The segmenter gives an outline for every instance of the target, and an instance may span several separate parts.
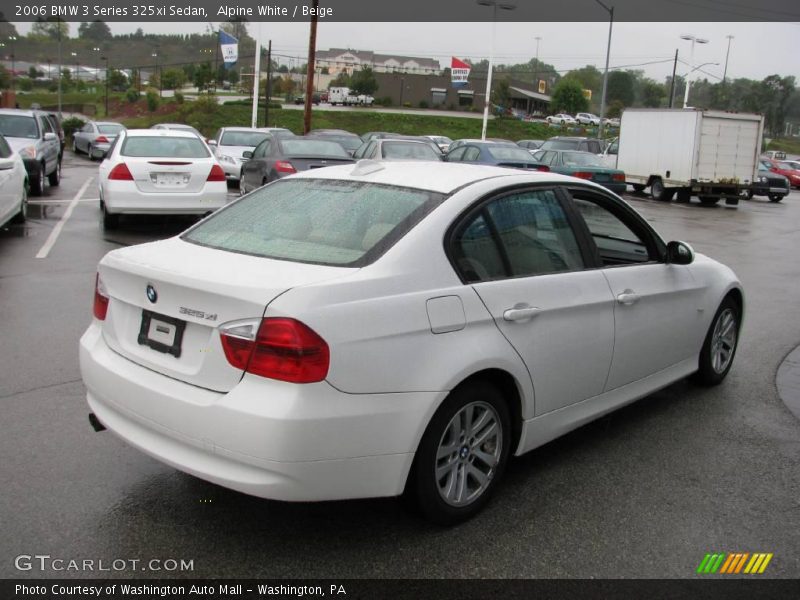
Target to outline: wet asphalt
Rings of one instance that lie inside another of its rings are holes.
[[[779,205],[757,198],[735,208],[657,203],[641,195],[627,198],[668,239],[681,239],[735,269],[746,290],[746,317],[734,368],[722,386],[706,390],[682,381],[511,462],[505,480],[489,507],[474,520],[449,530],[433,526],[410,513],[395,499],[307,504],[288,504],[252,498],[185,475],[138,452],[108,432],[94,433],[87,420],[88,410],[78,368],[78,339],[89,323],[96,263],[111,248],[172,236],[193,222],[186,219],[130,219],[113,235],[102,231],[94,179],[45,258],[36,258],[75,195],[89,177],[96,177],[96,163],[67,154],[60,188],[48,188],[41,204],[32,204],[27,223],[0,229],[0,444],[2,493],[0,497],[0,577],[113,577],[468,578],[599,577],[650,578],[693,577],[706,552],[773,552],[765,577],[800,577],[800,423],[780,400],[774,379],[780,363],[800,341],[800,193],[794,192]],[[18,569],[20,555],[48,555],[53,559],[93,561],[93,570]],[[141,570],[151,560],[193,561],[193,570]],[[123,570],[99,571],[101,560],[106,568],[121,559],[129,562]]]

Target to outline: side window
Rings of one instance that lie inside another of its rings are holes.
[[[0,158],[9,158],[12,154],[12,150],[7,142],[4,137],[0,136]]]
[[[578,243],[554,190],[530,190],[510,194],[491,201],[480,210],[454,237],[453,250],[455,261],[465,281],[471,282],[511,277],[529,276],[583,269],[584,264]]]
[[[39,117],[40,125],[41,129],[43,133],[54,133],[51,125],[48,119],[42,116]]]
[[[642,231],[639,225],[629,218],[627,219],[611,211],[594,197],[573,191],[573,200],[576,207],[582,216],[598,250],[601,263],[604,267],[611,266],[642,263],[658,259],[654,249],[649,249],[647,241],[649,237],[646,231]]]
[[[87,133],[92,133],[93,131],[93,124],[91,123],[87,123],[82,127],[81,131]]]
[[[374,139],[368,143],[368,144],[364,151],[362,156],[366,158],[374,158],[375,150],[377,143]]]
[[[554,166],[558,165],[558,153],[553,151],[545,151],[545,152],[541,160],[544,164]]]
[[[465,150],[464,154],[463,161],[474,161],[478,160],[480,154],[480,150],[476,147],[472,146],[468,146]]]
[[[462,146],[457,148],[451,152],[447,156],[447,162],[456,162],[461,161],[466,150],[466,146]]]
[[[602,152],[599,141],[595,140],[589,140],[586,142],[587,146],[587,151],[595,154],[599,154]]]
[[[266,156],[270,143],[270,139],[266,139],[261,142],[255,149],[253,152],[253,158],[262,158]]]

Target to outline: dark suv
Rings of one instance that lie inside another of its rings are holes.
[[[575,137],[558,136],[547,139],[540,147],[539,150],[573,150],[589,152],[598,155],[602,154],[604,147],[604,143],[598,139],[583,137]]]

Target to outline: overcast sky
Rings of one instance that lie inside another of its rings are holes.
[[[708,44],[695,45],[693,64],[718,63],[704,66],[699,76],[716,82],[722,78],[729,35],[733,35],[728,66],[728,78],[746,77],[759,80],[773,73],[795,76],[800,84],[800,23],[614,23],[610,66],[643,69],[652,78],[661,81],[672,72],[672,61],[677,48],[680,60],[689,61],[691,43],[679,38],[686,33],[710,40]],[[489,57],[492,23],[343,23],[322,21],[318,26],[317,49],[346,47],[383,53],[437,58],[443,67],[449,66],[450,57],[478,59]],[[496,24],[495,62],[507,64],[525,62],[536,55],[536,37],[540,37],[539,58],[563,72],[592,63],[603,70],[608,32],[608,23],[500,23]],[[260,27],[262,44],[272,38],[273,51],[281,63],[281,55],[294,56],[305,62],[309,27],[307,23],[262,23]],[[151,33],[174,33],[176,23],[109,23],[113,33],[133,33],[139,26]],[[187,23],[180,24],[180,33],[201,32],[208,28],[207,23]],[[258,34],[259,24],[253,23],[248,27],[253,38]],[[17,23],[20,33],[29,31],[30,23]],[[678,74],[685,74],[688,67],[679,63]],[[70,34],[77,35],[77,23],[71,23]]]

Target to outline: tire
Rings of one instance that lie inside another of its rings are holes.
[[[769,194],[768,197],[770,202],[776,203],[777,202],[781,202],[785,195],[781,194]]]
[[[749,189],[747,190],[746,190],[742,193],[742,197],[747,200],[751,200],[754,196],[753,190]]]
[[[41,164],[38,172],[31,173],[30,188],[30,192],[32,196],[42,196],[45,183],[45,170],[44,164]]]
[[[60,182],[61,174],[61,164],[59,161],[56,165],[56,167],[52,173],[48,175],[48,182],[51,187],[55,187],[59,186]]]
[[[665,190],[662,180],[659,178],[657,178],[652,181],[650,185],[651,193],[652,198],[656,200],[660,201],[664,200]]]
[[[116,214],[109,213],[106,206],[104,204],[103,209],[103,228],[106,230],[113,230],[119,228],[119,221],[120,215]]]
[[[505,401],[498,389],[486,381],[476,380],[458,387],[450,394],[437,411],[428,426],[419,445],[406,489],[407,499],[414,501],[417,507],[426,518],[441,525],[452,525],[471,518],[486,505],[503,474],[509,457],[512,440],[511,418]],[[471,429],[478,423],[477,433]]]
[[[700,196],[699,199],[702,204],[707,206],[711,206],[715,205],[719,202],[720,198],[719,197],[705,196]]]
[[[716,312],[708,331],[701,349],[697,371],[692,378],[695,383],[706,386],[719,385],[727,375],[733,363],[738,342],[741,319],[741,313],[737,304],[728,295],[723,301]],[[728,330],[732,325],[732,329]]]
[[[77,146],[77,144],[75,140],[73,138],[72,146],[72,150],[75,155],[81,154]]]
[[[645,190],[646,186],[642,184],[632,184],[632,187],[634,191],[638,193],[642,193]]]
[[[91,144],[87,144],[87,154],[89,158],[91,161],[95,161],[96,159],[93,153],[93,148]]]
[[[12,218],[11,222],[17,224],[24,223],[26,219],[27,207],[28,185],[27,181],[23,183],[22,198],[20,205],[20,209],[18,213]]]
[[[691,190],[688,188],[679,188],[677,191],[677,203],[689,203],[691,200]]]

